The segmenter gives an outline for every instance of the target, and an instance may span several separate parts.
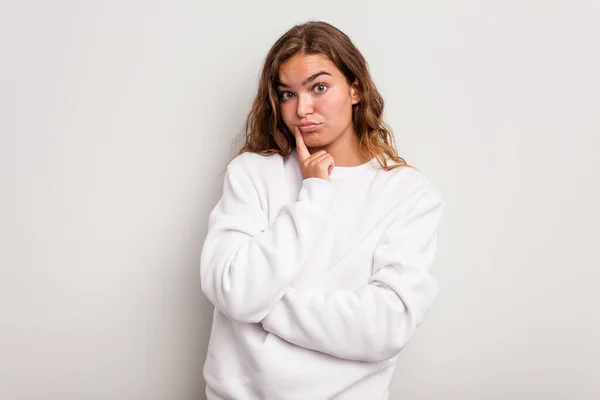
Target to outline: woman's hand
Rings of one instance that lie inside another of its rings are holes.
[[[296,145],[300,163],[301,171],[304,179],[313,178],[318,178],[331,181],[329,177],[335,165],[333,157],[323,149],[311,155],[303,139],[303,137],[298,127],[294,125],[294,134],[296,141]]]

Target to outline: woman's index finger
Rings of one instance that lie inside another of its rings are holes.
[[[294,135],[295,135],[297,151],[301,162],[308,158],[311,155],[304,141],[301,133],[298,127],[294,125]]]

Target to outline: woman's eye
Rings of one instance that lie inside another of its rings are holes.
[[[327,86],[323,84],[319,84],[314,87],[315,92],[320,93],[326,91],[327,87]]]
[[[286,100],[290,98],[291,98],[292,94],[289,92],[282,92],[280,95],[280,96],[282,100]]]

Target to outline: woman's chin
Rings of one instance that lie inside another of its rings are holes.
[[[303,138],[307,147],[320,147],[324,146],[328,143],[327,142],[322,136],[315,132],[316,133],[309,133],[303,134]]]

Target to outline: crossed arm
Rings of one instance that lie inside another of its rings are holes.
[[[339,290],[328,292],[310,289],[300,291],[288,290],[271,312],[262,322],[264,329],[291,343],[341,358],[360,361],[381,361],[395,356],[407,343],[438,295],[438,287],[429,272],[436,250],[436,232],[443,206],[437,196],[422,197],[412,212],[403,219],[391,225],[384,234],[375,252],[373,273],[368,284],[357,291]]]

